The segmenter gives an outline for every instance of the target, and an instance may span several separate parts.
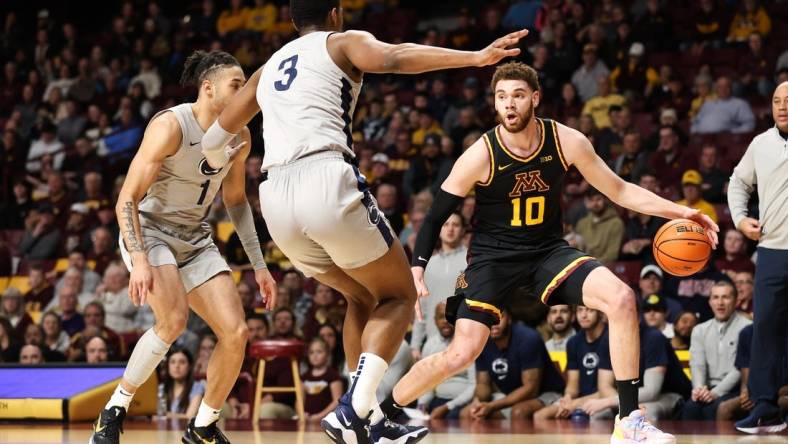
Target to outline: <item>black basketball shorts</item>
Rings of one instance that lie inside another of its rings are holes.
[[[453,323],[456,319],[463,318],[472,319],[489,326],[497,324],[500,320],[502,310],[510,306],[511,294],[515,288],[526,287],[546,305],[573,304],[582,306],[582,285],[591,271],[602,265],[599,261],[581,251],[569,246],[564,240],[557,240],[544,247],[526,250],[520,249],[505,249],[474,245],[471,248],[469,264],[465,271],[457,280],[455,295],[449,298],[446,311],[447,319]]]

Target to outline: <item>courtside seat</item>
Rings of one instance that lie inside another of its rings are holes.
[[[249,355],[253,358],[258,360],[258,369],[252,418],[256,422],[259,418],[260,405],[263,393],[295,393],[296,401],[296,411],[300,422],[305,420],[303,394],[299,368],[299,361],[304,354],[304,342],[299,340],[264,340],[251,343],[249,347]],[[265,364],[267,360],[283,357],[290,359],[294,385],[289,387],[264,387]]]

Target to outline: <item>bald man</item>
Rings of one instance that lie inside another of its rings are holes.
[[[758,254],[755,277],[754,324],[752,342],[749,384],[750,398],[757,403],[748,417],[736,423],[736,428],[746,434],[775,433],[784,430],[787,426],[780,414],[777,402],[779,388],[782,384],[781,372],[785,351],[788,317],[788,224],[783,223],[788,219],[788,133],[788,82],[783,82],[775,90],[772,102],[772,109],[775,126],[756,136],[753,140],[731,176],[728,197],[732,218],[737,228],[749,238],[758,242]],[[756,186],[759,200],[759,220],[748,215],[747,204]]]

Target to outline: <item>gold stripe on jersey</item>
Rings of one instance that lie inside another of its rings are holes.
[[[494,174],[495,165],[495,161],[494,152],[490,141],[486,133],[482,135],[482,136],[490,156],[490,170],[488,179],[484,182],[477,182],[478,185],[483,186],[488,186],[492,183]]]
[[[542,119],[537,118],[536,121],[540,124],[541,128],[541,136],[540,143],[537,149],[527,158],[523,158],[516,155],[512,153],[504,143],[500,134],[500,129],[502,125],[498,125],[495,129],[496,138],[499,144],[502,149],[507,155],[513,159],[523,163],[527,163],[537,157],[544,145],[545,139],[545,133],[544,124]]]
[[[557,123],[554,121],[552,121],[552,127],[558,155],[563,166],[565,171],[569,169],[569,167],[565,159],[562,148],[557,129]]]
[[[501,319],[502,315],[500,310],[496,307],[490,304],[482,302],[469,299],[465,299],[465,302],[471,310],[487,313],[494,316],[499,320]]]
[[[581,256],[573,261],[563,268],[560,272],[556,274],[541,294],[540,299],[542,302],[546,304],[549,297],[556,288],[578,267],[584,263],[594,259],[589,256]]]

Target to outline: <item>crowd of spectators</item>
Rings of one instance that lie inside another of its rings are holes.
[[[409,41],[469,50],[479,49],[513,28],[529,28],[520,59],[537,69],[543,91],[538,117],[553,118],[582,132],[592,141],[598,154],[621,178],[710,215],[725,229],[720,247],[704,271],[684,279],[666,275],[653,264],[650,243],[664,220],[619,209],[570,169],[563,189],[566,240],[602,260],[637,290],[642,311],[641,399],[651,417],[733,418],[752,406],[746,394],[746,340],[753,299],[754,245],[732,227],[725,203],[728,176],[754,134],[770,125],[769,104],[773,87],[788,78],[788,38],[782,31],[788,21],[788,1],[720,0],[549,0],[434,2],[428,5],[407,0],[343,0],[346,23],[393,43]],[[136,0],[112,4],[81,18],[54,4],[51,10],[4,6],[0,48],[4,64],[0,84],[0,281],[5,289],[0,306],[0,362],[98,362],[126,360],[139,334],[154,324],[151,309],[132,305],[127,294],[128,273],[118,255],[114,201],[148,120],[158,111],[195,98],[195,92],[177,85],[184,59],[195,49],[222,49],[234,55],[249,75],[295,34],[286,0],[177,1]],[[488,69],[469,69],[414,76],[368,75],[355,111],[353,141],[359,164],[383,212],[409,252],[435,192],[461,152],[496,124]],[[497,327],[476,366],[444,382],[417,404],[434,417],[567,417],[580,411],[595,417],[609,415],[616,403],[603,315],[581,307],[536,308],[527,315],[516,305]],[[264,152],[259,116],[250,124],[254,148],[247,162],[247,191],[266,258],[279,282],[279,308],[265,315],[237,235],[216,239],[235,271],[251,339],[300,338],[308,344],[302,365],[308,417],[317,419],[337,401],[347,376],[341,336],[345,305],[343,297],[328,287],[303,278],[271,240],[260,212],[257,191]],[[433,293],[424,303],[425,322],[416,322],[391,367],[404,369],[424,355],[443,351],[453,335],[442,301],[453,292],[454,281],[464,267],[475,201],[470,195],[442,229],[439,250],[428,266],[426,280]],[[159,414],[178,417],[190,416],[202,398],[207,362],[217,340],[202,321],[194,315],[160,368]],[[248,359],[228,403],[227,416],[248,417],[256,363]],[[265,417],[292,417],[294,398],[286,394],[264,397]],[[269,363],[265,384],[287,385],[291,376],[288,361]],[[566,373],[559,375],[548,353],[568,351]],[[208,219],[218,227],[227,221],[220,199],[216,201]],[[689,350],[691,386],[673,351]],[[711,346],[725,338],[725,350]]]

